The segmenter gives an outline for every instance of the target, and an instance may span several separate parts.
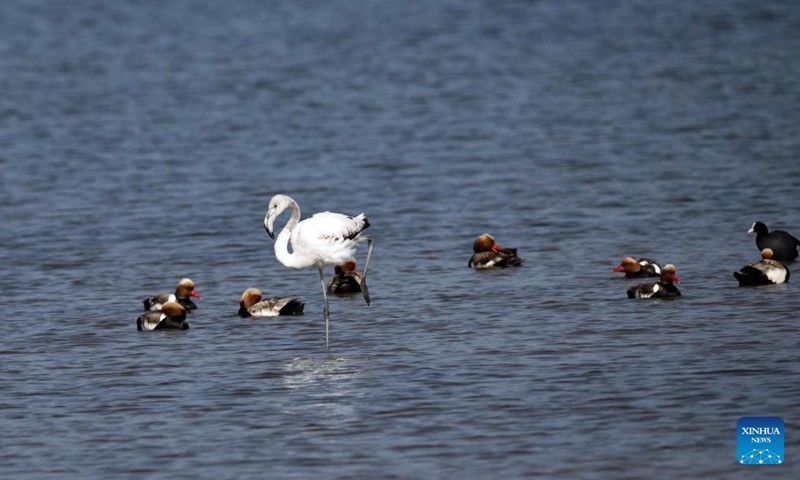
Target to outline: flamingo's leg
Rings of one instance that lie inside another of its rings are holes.
[[[324,305],[323,310],[323,314],[325,322],[326,344],[326,348],[329,352],[330,349],[329,344],[329,306],[327,296],[326,286],[324,278],[323,269],[319,268],[318,270],[323,292]]]
[[[366,283],[366,279],[372,253],[374,246],[374,242],[372,238],[367,238],[368,248],[367,258],[365,264],[362,276],[361,285],[363,295],[365,300],[368,306],[370,303],[370,297],[368,288]]]

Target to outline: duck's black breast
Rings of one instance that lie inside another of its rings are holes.
[[[334,294],[359,293],[362,291],[359,279],[354,275],[347,273],[341,273],[331,278],[328,285],[328,292]]]
[[[155,330],[166,329],[171,329],[184,330],[189,328],[189,324],[181,317],[167,317],[162,320],[155,328]]]
[[[658,292],[654,295],[661,298],[669,298],[681,296],[681,293],[676,286],[672,283],[660,283],[660,288]]]
[[[182,306],[188,311],[195,310],[197,309],[197,305],[189,298],[188,297],[184,299],[177,299],[177,302]]]

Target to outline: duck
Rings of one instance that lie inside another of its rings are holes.
[[[478,236],[474,242],[473,247],[474,254],[468,262],[468,267],[481,270],[486,269],[514,267],[521,266],[524,261],[517,256],[517,249],[500,247],[492,236],[487,233]]]
[[[775,230],[770,232],[764,223],[758,221],[753,223],[747,234],[756,233],[756,244],[759,250],[763,251],[763,249],[768,248],[772,250],[773,254],[772,260],[779,261],[794,261],[798,256],[797,246],[800,245],[800,240],[783,230]]]
[[[356,269],[357,262],[354,257],[341,264],[335,266],[335,275],[329,281],[327,287],[328,293],[335,294],[339,294],[362,293],[361,287],[362,277],[360,273]]]
[[[674,265],[668,263],[662,270],[660,276],[660,281],[656,283],[646,283],[630,288],[627,292],[628,298],[672,298],[681,296],[680,291],[675,287],[674,283],[681,283],[676,276],[676,269]]]
[[[645,258],[641,258],[637,261],[630,257],[624,257],[618,267],[611,269],[612,272],[625,272],[625,278],[656,277],[661,275],[661,268],[655,261]]]
[[[790,273],[788,268],[779,262],[773,259],[773,250],[766,248],[761,251],[762,260],[749,264],[732,273],[739,283],[739,286],[753,286],[786,283],[789,281]]]
[[[197,309],[197,305],[188,297],[194,297],[198,299],[203,299],[195,290],[195,284],[190,278],[183,278],[176,286],[174,293],[167,293],[159,294],[143,300],[144,310],[156,311],[161,310],[163,304],[170,302],[174,302],[183,306],[187,311],[191,311]]]
[[[243,317],[265,317],[295,315],[302,315],[304,308],[304,302],[301,302],[299,296],[267,298],[262,300],[262,292],[255,288],[248,288],[242,293],[238,314]]]
[[[185,321],[187,312],[185,308],[176,302],[165,302],[158,311],[150,311],[138,317],[136,321],[138,331],[146,331],[167,329],[184,330],[189,329],[189,324]]]

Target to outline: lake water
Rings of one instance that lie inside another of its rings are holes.
[[[744,233],[756,219],[800,235],[800,4],[795,1],[497,1],[61,2],[11,0],[0,3],[0,248],[3,336],[0,344],[0,468],[4,478],[632,478],[799,478],[800,351],[798,282],[765,288],[739,289],[731,272],[759,258],[754,238]],[[322,210],[368,214],[376,245],[370,270],[371,306],[358,297],[331,299],[331,352],[326,354],[319,281],[315,270],[289,270],[278,263],[262,224],[268,200],[278,192],[297,199],[305,217]],[[181,277],[191,277],[204,297],[186,332],[136,332],[135,321],[145,296],[170,290]],[[746,467],[736,463],[736,421],[743,416],[780,416],[786,423],[786,463],[776,467]],[[637,283],[609,272],[627,254],[677,265],[683,297],[675,301],[628,301],[624,290]],[[251,286],[268,295],[301,295],[307,303],[304,317],[243,320],[236,315],[240,293]],[[518,269],[480,273],[467,268],[472,240],[487,231],[527,261]]]

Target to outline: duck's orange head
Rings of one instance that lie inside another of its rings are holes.
[[[668,264],[662,269],[661,278],[662,281],[671,281],[675,283],[681,283],[676,274],[676,267],[672,264]]]
[[[178,317],[184,319],[185,319],[186,315],[186,311],[184,307],[174,302],[165,302],[161,308],[161,312],[172,318]]]
[[[621,262],[619,266],[612,269],[613,272],[617,272],[636,273],[641,269],[641,265],[636,260],[631,257],[624,257]]]
[[[243,293],[241,297],[241,304],[245,310],[249,309],[253,305],[261,301],[262,297],[262,292],[255,288],[247,288]]]
[[[478,236],[473,245],[473,251],[476,253],[492,251],[497,251],[496,248],[497,248],[494,237],[493,237],[487,233],[485,233],[479,236]]]
[[[179,299],[184,299],[190,296],[200,299],[202,299],[199,293],[195,292],[195,285],[193,281],[188,278],[184,278],[177,284],[175,292],[175,296]]]

